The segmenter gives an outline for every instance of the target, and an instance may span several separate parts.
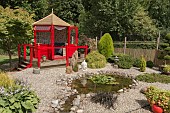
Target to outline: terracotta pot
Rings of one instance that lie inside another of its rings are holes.
[[[163,109],[160,107],[156,105],[152,105],[152,109],[153,113],[163,113]]]

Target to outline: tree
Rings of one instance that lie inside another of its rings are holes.
[[[90,37],[94,37],[99,36],[102,31],[104,33],[109,32],[115,39],[113,40],[118,40],[118,38],[121,37],[123,39],[119,39],[119,40],[123,40],[124,36],[138,34],[141,36],[139,37],[135,37],[135,39],[139,39],[144,36],[153,36],[155,35],[155,32],[156,28],[153,21],[147,14],[148,13],[144,11],[146,10],[140,5],[139,0],[89,0],[88,2],[84,3],[86,12],[82,15],[80,17],[80,28],[84,33]],[[136,19],[140,16],[139,13],[141,10],[143,14],[142,16],[146,19],[143,21],[150,21],[147,23],[143,23],[143,25],[141,28],[139,23],[132,22],[132,19]],[[137,32],[133,32],[136,31],[137,27],[139,27],[144,31],[141,33]],[[149,30],[149,32],[145,33],[143,32],[147,29],[149,29]],[[147,25],[149,22],[149,28],[148,27]],[[149,37],[149,39],[153,39],[150,37]],[[138,15],[136,14],[137,12],[138,14]]]
[[[49,10],[50,12],[53,7],[55,14],[67,22],[72,23],[70,24],[75,24],[79,23],[79,20],[78,19],[81,12],[82,10],[83,12],[84,8],[82,4],[82,1],[80,0],[54,0],[56,1],[52,0],[49,0]]]
[[[140,38],[143,40],[154,40],[156,37],[156,33],[157,35],[158,29],[156,27],[155,23],[153,21],[148,15],[144,8],[140,6],[139,6],[134,15],[132,19],[130,19],[130,21],[132,24],[132,32],[135,34],[140,34]]]
[[[46,14],[47,16],[48,2],[47,0],[1,0],[0,5],[1,5],[5,8],[9,6],[11,9],[15,9],[19,7],[23,8],[24,9],[31,14],[35,14],[33,18],[36,20],[38,20],[45,16]]]
[[[98,47],[99,53],[100,53],[106,57],[107,60],[113,53],[114,51],[113,41],[112,38],[109,33],[105,33],[101,38],[99,42]]]
[[[17,49],[18,44],[26,43],[32,36],[32,28],[33,18],[32,20],[33,15],[31,15],[26,11],[25,11],[22,9],[21,8],[13,10],[8,7],[4,8],[1,5],[0,8],[0,48],[4,50],[4,51],[8,53],[10,61],[10,68],[12,63],[11,60],[12,53]]]
[[[148,13],[150,17],[156,21],[156,24],[157,26],[161,31],[165,35],[169,32],[170,28],[169,24],[170,26],[170,0],[139,0],[141,4],[149,13]]]

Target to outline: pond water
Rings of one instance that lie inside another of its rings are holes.
[[[111,92],[115,93],[119,90],[123,88],[127,88],[132,84],[132,80],[130,78],[126,78],[116,75],[110,75],[108,76],[113,76],[119,84],[113,85],[109,85],[97,84],[93,83],[90,79],[85,78],[81,78],[79,79],[73,80],[71,85],[72,89],[76,89],[78,92],[78,94],[87,94],[91,92],[93,93],[104,92]],[[76,97],[76,93],[75,95],[71,95],[66,101],[66,102],[62,107],[65,109],[61,111],[60,112],[60,113],[64,113],[69,112],[71,107],[72,107],[72,102],[75,97]],[[95,76],[94,74],[93,76]],[[84,84],[85,83],[87,84]]]
[[[110,75],[108,76],[113,76],[119,84],[114,85],[102,84],[96,84],[94,83],[90,80],[86,78],[82,78],[74,80],[72,83],[72,88],[74,89],[78,89],[76,90],[80,93],[78,94],[86,94],[92,92],[92,93],[105,92],[113,92],[113,93],[118,91],[119,90],[123,88],[128,88],[130,84],[131,85],[132,84],[132,80],[129,78],[125,78],[121,76],[115,75]],[[81,83],[86,82],[86,84],[84,85]],[[95,76],[94,74],[93,76]]]

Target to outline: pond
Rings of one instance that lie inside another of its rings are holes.
[[[71,86],[72,88],[77,90],[79,93],[80,94],[86,94],[92,92],[90,93],[106,92],[111,92],[115,93],[119,90],[123,88],[128,88],[130,87],[128,86],[132,84],[132,82],[131,78],[125,77],[127,78],[117,75],[105,75],[108,76],[114,77],[119,84],[96,84],[92,82],[92,80],[85,78],[75,79],[77,80],[72,81],[72,86]],[[92,75],[95,76],[97,75]],[[84,84],[85,83],[87,84]]]

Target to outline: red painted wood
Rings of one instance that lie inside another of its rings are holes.
[[[23,46],[24,50],[24,60],[26,60],[26,45]]]
[[[53,24],[51,27],[51,48],[52,46],[51,51],[52,55],[52,59],[54,59],[54,29],[55,31],[54,26]]]
[[[30,49],[30,66],[32,67],[33,55],[33,48],[31,44]]]
[[[34,30],[34,47],[36,44],[36,30]],[[34,27],[36,27],[35,25]]]
[[[40,62],[41,60],[40,55],[39,44],[37,47],[37,52],[38,60],[37,65],[40,69]]]
[[[163,109],[160,107],[156,105],[152,105],[152,111],[155,113],[163,113]]]

